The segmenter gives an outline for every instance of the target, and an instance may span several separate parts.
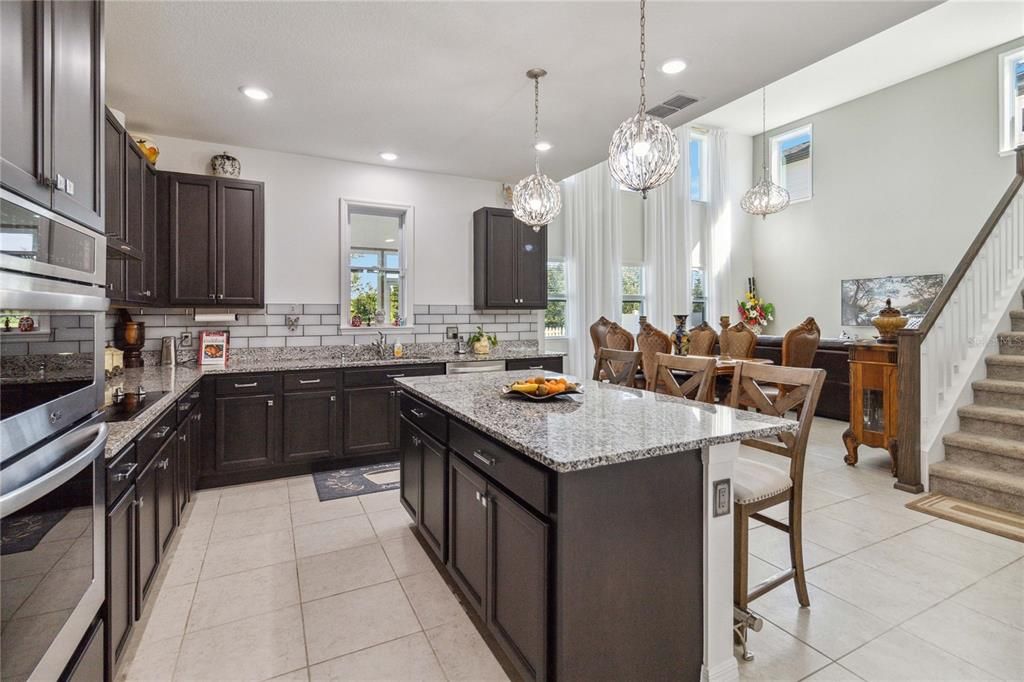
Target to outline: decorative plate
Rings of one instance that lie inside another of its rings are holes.
[[[508,397],[519,397],[534,401],[545,401],[565,395],[572,395],[577,394],[582,395],[583,391],[578,388],[571,390],[567,390],[557,393],[540,396],[511,390],[511,386],[502,386],[501,391],[503,396]]]

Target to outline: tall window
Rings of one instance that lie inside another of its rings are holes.
[[[1024,143],[1024,47],[1000,55],[1000,151],[1009,152]]]
[[[545,338],[558,338],[566,336],[566,282],[565,261],[548,261],[547,271],[548,291],[548,304],[544,315],[545,327]]]
[[[643,266],[637,265],[623,265],[621,269],[622,283],[622,308],[623,326],[629,329],[636,330],[639,326],[639,319],[640,315],[646,314],[645,303],[644,270]]]
[[[343,201],[342,206],[347,219],[343,221],[342,254],[346,274],[342,278],[342,300],[348,302],[347,317],[344,304],[342,326],[366,326],[374,324],[378,311],[383,311],[386,325],[393,325],[408,318],[407,279],[409,269],[407,245],[412,207],[397,207],[381,205],[353,205]],[[359,319],[359,325],[354,325],[354,319]]]
[[[789,190],[791,202],[807,200],[812,197],[812,128],[810,124],[770,138],[771,167],[774,182]]]
[[[688,146],[690,170],[690,197],[692,201],[707,202],[707,137],[704,133],[691,132]]]
[[[705,279],[705,270],[701,267],[693,267],[691,270],[691,291],[692,303],[691,316],[688,321],[691,327],[699,325],[707,319],[707,293]]]

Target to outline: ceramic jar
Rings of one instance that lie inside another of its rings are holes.
[[[891,299],[887,299],[885,307],[871,321],[878,331],[879,335],[879,341],[889,343],[896,343],[898,336],[897,332],[907,326],[908,318],[902,314],[900,310],[893,307],[891,303]]]
[[[240,176],[241,168],[240,161],[236,158],[230,155],[226,151],[211,158],[211,164],[212,174],[216,176],[236,178]]]
[[[686,323],[688,315],[682,314],[676,314],[674,317],[677,325],[672,334],[673,353],[677,355],[688,355],[690,336],[686,327]]]

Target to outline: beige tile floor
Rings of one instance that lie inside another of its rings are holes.
[[[159,591],[137,629],[118,678],[127,680],[481,680],[508,678],[414,537],[395,491],[319,503],[310,476],[199,492],[161,571]],[[811,608],[801,610],[788,584],[754,602],[751,608],[765,619],[763,631],[751,634],[752,662],[739,661],[742,680],[828,680],[1024,679],[1024,545],[904,509],[911,496],[892,490],[886,453],[863,447],[857,468],[844,466],[840,436],[846,424],[820,419],[815,421],[808,452],[804,525]],[[789,561],[785,535],[757,523],[751,534],[751,582],[775,573]],[[784,466],[770,455],[745,448],[742,455]],[[785,508],[771,513],[784,519]]]

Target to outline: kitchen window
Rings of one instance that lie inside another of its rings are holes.
[[[812,126],[809,124],[770,138],[772,180],[789,191],[791,203],[808,200],[812,197]]]
[[[566,338],[566,307],[567,303],[566,270],[565,262],[561,260],[552,260],[547,263],[548,301],[544,316],[544,333],[546,338]]]
[[[705,282],[705,272],[703,268],[694,266],[691,270],[691,296],[692,302],[691,313],[688,323],[691,328],[699,325],[707,319],[707,292]]]
[[[412,207],[387,204],[356,203],[342,200],[343,219],[341,242],[343,267],[341,284],[342,316],[341,326],[345,328],[377,326],[377,313],[382,310],[386,326],[407,326],[411,305],[410,296]]]
[[[623,320],[622,325],[628,329],[639,329],[639,316],[646,314],[645,301],[644,267],[640,265],[623,265],[621,269],[622,285],[622,314]]]
[[[1024,48],[1019,48],[999,56],[1000,84],[1000,152],[1009,153],[1024,143]]]
[[[692,201],[707,202],[707,135],[699,132],[690,132],[688,145],[690,182],[690,197]]]

